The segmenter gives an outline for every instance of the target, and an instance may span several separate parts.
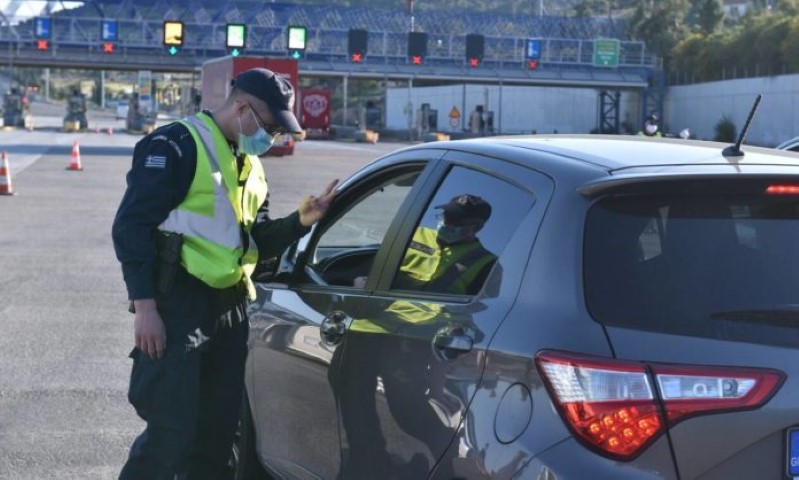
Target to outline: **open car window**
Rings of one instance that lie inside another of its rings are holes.
[[[345,286],[358,286],[364,283],[362,279],[368,276],[372,264],[398,211],[413,187],[424,167],[420,166],[415,169],[398,172],[367,188],[344,208],[331,223],[326,225],[308,258],[307,268],[311,269],[312,282],[323,284]]]

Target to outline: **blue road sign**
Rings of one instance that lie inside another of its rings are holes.
[[[526,46],[526,59],[533,59],[538,60],[541,58],[542,48],[542,39],[527,39]]]
[[[48,17],[36,17],[34,21],[34,34],[36,39],[50,39],[51,35],[51,19]]]
[[[117,21],[107,20],[102,20],[101,36],[101,40],[107,42],[116,42],[118,39],[118,25]]]

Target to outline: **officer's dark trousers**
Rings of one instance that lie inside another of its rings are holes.
[[[248,322],[242,295],[210,288],[181,270],[169,295],[156,298],[158,309],[166,327],[167,345],[164,358],[152,361],[147,354],[138,350],[132,351],[133,364],[128,399],[148,425],[131,447],[129,458],[120,475],[120,480],[224,480],[233,478],[233,472],[229,465],[242,398]]]

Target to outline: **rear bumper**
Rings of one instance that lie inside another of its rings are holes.
[[[632,462],[619,462],[608,459],[589,451],[572,437],[550,448],[531,459],[510,478],[514,480],[570,480],[574,479],[611,480],[677,480],[677,476],[666,437],[662,437]]]

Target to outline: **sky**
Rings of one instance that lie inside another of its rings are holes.
[[[21,5],[12,19],[11,17],[12,24],[18,22],[39,14],[44,8],[47,1],[45,0],[25,0],[21,1],[5,0],[0,0],[0,10],[6,16],[10,15],[9,6],[13,3]],[[53,11],[63,10],[61,2],[51,1]],[[81,2],[72,2],[66,1],[62,3],[68,8],[72,8],[81,5]]]

